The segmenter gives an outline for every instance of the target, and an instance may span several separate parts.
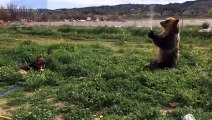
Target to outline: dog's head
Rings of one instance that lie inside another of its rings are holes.
[[[30,64],[26,66],[21,67],[17,69],[17,73],[18,71],[21,75],[26,76],[28,72],[30,69],[31,68],[34,70],[39,71],[43,71],[45,67],[45,63],[46,63],[42,57],[43,56],[38,56],[37,59]]]
[[[43,56],[38,56],[37,59],[30,64],[29,67],[31,67],[35,70],[39,70],[37,71],[41,70],[42,71],[45,67],[46,62],[45,61],[42,57]]]

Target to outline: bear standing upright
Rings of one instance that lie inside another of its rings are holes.
[[[161,34],[158,35],[154,33],[155,32],[151,30],[148,35],[153,41],[155,45],[159,47],[159,52],[156,60],[154,60],[148,65],[144,67],[150,70],[151,70],[167,68],[171,68],[176,67],[179,57],[179,44],[180,40],[179,29],[179,19],[173,18],[174,17],[170,17],[160,23],[164,30]]]

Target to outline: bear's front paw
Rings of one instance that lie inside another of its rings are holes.
[[[152,30],[151,30],[150,31],[148,34],[148,35],[151,39],[154,35],[154,31]]]

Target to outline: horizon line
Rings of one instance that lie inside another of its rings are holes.
[[[114,6],[125,5],[161,5],[176,4],[182,4],[188,2],[193,2],[197,0],[189,0],[187,1],[181,2],[177,2],[163,3],[165,4],[159,3],[146,3],[148,4],[144,3],[140,3],[142,4],[136,3],[125,3],[121,4],[109,5],[95,5],[76,7],[66,7],[52,8],[45,7],[41,8],[43,7],[38,8],[40,7],[35,8],[25,5],[19,5],[18,7],[18,5],[11,2],[6,4],[6,5],[4,5],[0,4],[0,7],[5,7],[6,9],[7,5],[13,4],[13,5],[17,5],[17,8],[23,7],[24,6],[31,9],[43,9],[52,10],[67,9],[77,9],[84,8],[97,7],[110,6],[110,7]]]

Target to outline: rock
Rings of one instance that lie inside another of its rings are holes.
[[[183,120],[196,120],[192,114],[188,114],[184,116]]]

